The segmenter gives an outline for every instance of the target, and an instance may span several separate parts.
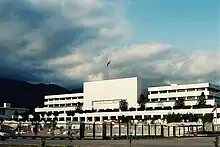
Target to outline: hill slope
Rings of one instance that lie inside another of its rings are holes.
[[[32,107],[42,106],[44,101],[44,97],[45,95],[58,94],[62,94],[71,93],[71,91],[67,89],[57,85],[52,84],[46,85],[48,84],[39,83],[41,84],[33,84],[23,81],[15,80],[0,78],[0,94],[1,92],[0,100],[0,104],[1,106],[4,102],[8,102],[12,104],[12,107],[25,107],[23,108],[29,107],[34,108]]]

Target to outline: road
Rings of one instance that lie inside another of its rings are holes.
[[[177,147],[214,147],[213,140],[214,142],[214,138],[212,137],[199,137],[197,138],[185,138],[165,139],[158,139],[138,140],[134,140],[132,141],[132,145],[131,147]],[[79,145],[81,147],[129,147],[129,143],[128,140],[73,140],[73,144],[75,145]],[[2,144],[40,144],[41,141],[39,140],[26,140],[22,139],[24,140],[9,140],[2,142],[0,142],[0,146],[3,147],[5,146]],[[67,144],[71,141],[65,140],[47,140],[46,143],[49,144],[57,145],[60,144]]]

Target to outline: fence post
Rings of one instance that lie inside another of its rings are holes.
[[[173,126],[173,136],[176,137],[176,128],[177,127]]]
[[[127,136],[131,135],[129,133],[129,123],[127,123]]]
[[[80,122],[80,139],[83,139],[84,137],[85,127],[85,123],[84,122]]]
[[[144,126],[142,122],[142,137],[144,134]]]
[[[95,130],[96,132],[95,126],[96,126],[94,122],[93,124],[93,139],[95,139]]]
[[[136,137],[136,130],[137,128],[136,123],[134,127],[136,128],[134,128],[135,130],[135,134],[134,134]]]
[[[121,136],[121,123],[119,121],[119,136]]]
[[[113,126],[111,122],[110,127],[110,136],[112,139],[113,133]]]
[[[152,135],[151,134],[151,127],[149,123],[148,125],[148,136]]]
[[[155,124],[154,128],[155,126],[155,136],[157,136],[157,125]]]
[[[162,124],[161,127],[161,136],[164,137],[164,128]]]
[[[183,126],[183,134],[185,137],[185,126]]]
[[[168,126],[168,138],[170,135],[170,126]]]
[[[106,139],[106,124],[103,123],[103,131],[102,136],[103,140]]]

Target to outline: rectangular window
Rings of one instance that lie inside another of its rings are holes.
[[[71,121],[71,117],[66,117],[66,121]]]
[[[177,91],[175,90],[170,90],[167,92],[171,93],[175,93]]]
[[[103,116],[103,120],[108,120],[108,117],[107,116]]]
[[[195,96],[189,96],[191,97],[187,97],[187,100],[195,100]]]
[[[85,121],[85,117],[80,117],[80,121],[84,121],[83,122]]]
[[[64,117],[60,117],[59,120],[60,121],[64,121]]]
[[[167,93],[167,91],[160,91],[160,93]]]
[[[160,98],[160,101],[167,101],[167,98]]]
[[[158,99],[151,99],[152,102],[158,102]]]
[[[78,121],[78,117],[73,117],[73,121]]]
[[[95,121],[100,121],[100,117],[95,117]]]
[[[151,94],[158,94],[158,91],[151,91]]]
[[[205,88],[197,88],[197,91],[205,91]]]
[[[193,89],[187,89],[187,92],[191,92],[195,91],[195,88],[191,88]]]
[[[92,117],[88,117],[87,119],[88,121],[92,121]]]
[[[183,89],[179,89],[176,91],[181,92],[185,92],[187,90]]]
[[[169,101],[175,101],[177,99],[175,98],[169,98]]]

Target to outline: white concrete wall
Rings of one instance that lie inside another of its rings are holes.
[[[83,95],[83,93],[74,93],[70,94],[63,94],[53,95],[49,95],[45,96],[45,99],[50,99],[63,98],[76,97],[82,97]]]
[[[95,121],[94,117],[100,117],[100,121],[97,122],[101,122],[103,121],[103,117],[108,117],[109,121],[111,118],[111,116],[115,116],[117,120],[118,118],[118,117],[123,115],[126,116],[133,116],[134,119],[136,115],[137,116],[141,116],[143,120],[144,118],[144,116],[149,116],[153,117],[154,115],[158,115],[162,118],[166,115],[173,113],[178,114],[176,113],[185,114],[190,114],[188,113],[197,114],[203,114],[201,115],[210,114],[212,112],[213,108],[203,108],[199,109],[184,109],[166,110],[155,110],[139,111],[135,111],[117,112],[99,112],[91,113],[75,114],[74,118],[75,117],[77,117],[79,121],[81,117],[84,118],[85,118],[85,122],[91,122],[89,121],[88,121],[88,117],[92,117],[93,122]],[[66,120],[66,117],[71,117],[64,114],[60,114],[59,117],[64,117]],[[220,108],[218,108],[217,112],[220,112]]]
[[[137,104],[137,99],[139,96],[141,92],[141,85],[140,80],[136,77],[132,77],[134,78],[127,78],[121,79],[109,80],[90,82],[85,82],[84,85],[84,102],[83,109],[92,109],[93,106],[95,110],[96,109],[102,109],[111,108],[109,109],[119,108],[119,101],[122,100],[127,100],[129,107],[135,107]]]

